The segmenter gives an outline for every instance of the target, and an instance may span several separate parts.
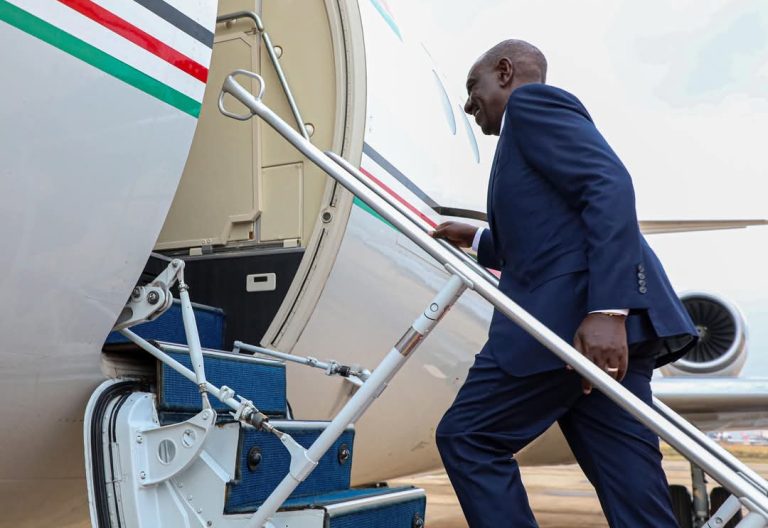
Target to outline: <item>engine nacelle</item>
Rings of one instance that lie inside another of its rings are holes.
[[[661,371],[666,376],[738,376],[747,358],[747,329],[745,319],[737,307],[719,296],[701,292],[688,292],[680,296],[682,301],[697,328],[700,339],[696,346],[680,359],[672,364],[662,367]]]

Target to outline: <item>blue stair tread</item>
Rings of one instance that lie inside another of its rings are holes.
[[[285,416],[287,407],[285,365],[280,362],[258,359],[251,356],[240,356],[236,354],[204,351],[205,370],[208,381],[217,386],[225,385],[235,390],[237,394],[251,400],[261,412],[270,416],[279,417]],[[196,385],[166,365],[159,364],[159,411],[184,412],[192,414],[201,411],[201,399]],[[191,369],[191,360],[188,353],[166,350],[167,354],[187,367]],[[211,404],[217,412],[226,415],[231,409],[216,398],[211,396]]]
[[[322,494],[303,497],[297,497],[287,500],[280,509],[292,510],[321,507],[344,502],[369,498],[398,492],[411,490],[416,488],[410,486],[391,488],[387,487],[367,488],[354,488]]]
[[[244,428],[241,433],[238,463],[238,479],[228,484],[225,511],[231,513],[255,511],[289,471],[290,463],[290,455],[280,440],[272,434]],[[347,429],[320,460],[318,465],[305,481],[300,484],[290,498],[317,496],[349,489],[350,484],[354,437],[354,429]],[[289,434],[297,443],[308,449],[325,428],[328,422],[284,421],[271,421],[276,428]],[[253,472],[248,468],[248,455],[253,448],[257,448],[261,456],[261,461]],[[343,445],[350,451],[349,458],[343,462],[339,460],[339,453]]]
[[[410,497],[404,497],[398,501],[387,504],[371,505],[364,505],[357,509],[335,515],[331,511],[327,524],[328,528],[413,528],[417,526],[424,526],[426,507],[426,497],[423,493],[415,494]]]
[[[181,308],[179,300],[174,300],[172,306],[157,319],[131,327],[132,331],[147,340],[154,340],[184,344],[187,344],[181,313]],[[225,316],[223,310],[214,307],[193,303],[195,318],[202,348],[222,349],[224,344],[224,326]],[[118,332],[111,332],[108,336],[105,344],[121,344],[130,341]]]

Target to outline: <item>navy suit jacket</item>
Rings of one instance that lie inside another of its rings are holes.
[[[662,265],[641,234],[636,216],[634,190],[628,171],[599,132],[584,106],[575,96],[563,90],[543,84],[528,84],[514,90],[509,99],[489,182],[487,211],[490,229],[483,233],[477,252],[480,264],[501,271],[500,289],[570,344],[585,315],[594,310],[625,308],[631,310],[626,322],[629,344],[662,338],[666,344],[656,362],[657,366],[679,358],[695,341],[696,329],[669,282]],[[521,376],[564,367],[563,362],[501,313],[494,312],[486,348],[506,372]]]

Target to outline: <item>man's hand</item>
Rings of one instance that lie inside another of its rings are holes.
[[[471,247],[478,227],[460,222],[449,221],[441,224],[432,232],[432,238],[445,239],[460,248],[466,248]]]
[[[611,316],[599,313],[591,313],[583,321],[577,330],[574,339],[574,347],[600,368],[619,381],[623,379],[627,371],[628,359],[628,347],[624,316]],[[582,379],[582,386],[585,394],[589,394],[593,387],[587,379]]]

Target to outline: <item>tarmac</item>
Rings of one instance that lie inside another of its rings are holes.
[[[608,525],[602,513],[599,502],[592,487],[577,465],[558,466],[522,467],[521,471],[532,509],[541,528],[606,528]],[[408,484],[424,488],[427,494],[426,528],[467,528],[467,524],[447,476],[441,472],[410,477],[396,481],[390,481],[391,485]],[[670,484],[682,484],[690,488],[690,464],[676,456],[665,458],[664,467]],[[747,463],[761,475],[768,476],[768,462],[764,460],[746,461]],[[710,483],[710,489],[715,484]]]

